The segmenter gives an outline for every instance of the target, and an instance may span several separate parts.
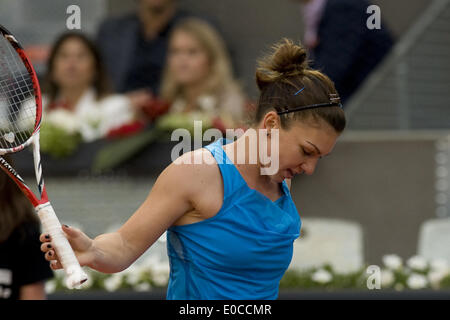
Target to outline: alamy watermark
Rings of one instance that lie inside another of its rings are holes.
[[[67,29],[71,30],[76,29],[81,29],[81,8],[77,5],[69,5],[66,9],[66,14],[70,15],[66,18],[66,25]],[[377,29],[381,29],[381,8],[377,5],[371,5],[367,7],[366,13],[371,15],[367,19],[366,24],[367,28],[371,30]]]
[[[366,24],[367,28],[371,30],[377,29],[381,29],[381,10],[379,6],[375,5],[371,5],[367,7],[366,13],[371,15],[367,18]]]
[[[369,276],[367,278],[366,284],[368,289],[371,290],[377,289],[381,289],[381,269],[379,266],[375,265],[371,265],[367,267],[366,272]]]
[[[192,153],[192,157],[180,157],[180,153],[184,154],[202,147],[202,142],[212,141],[224,138],[223,134],[220,130],[213,128],[208,129],[203,132],[202,121],[194,121],[194,137],[191,136],[191,132],[187,129],[179,128],[173,131],[171,135],[171,141],[181,141],[174,146],[171,152],[171,159],[174,164],[213,164],[217,163],[221,164],[230,163],[231,159],[236,159],[234,164],[255,164],[259,163],[261,165],[260,172],[263,175],[272,175],[277,173],[279,168],[279,129],[271,129],[270,132],[266,129],[256,129],[250,128],[245,131],[245,137],[237,142],[238,144],[237,153],[235,154],[234,149],[230,149],[227,155],[222,157],[218,156],[216,159],[204,158],[202,152]],[[225,138],[232,141],[244,135],[244,129],[227,129],[225,133]],[[192,140],[195,142],[192,150]]]
[[[66,10],[66,13],[69,15],[66,20],[66,25],[67,29],[72,30],[77,29],[81,29],[81,10],[79,6],[77,5],[69,5]]]

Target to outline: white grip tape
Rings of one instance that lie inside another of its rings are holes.
[[[69,289],[78,288],[82,283],[86,281],[88,277],[81,267],[64,233],[61,228],[61,225],[50,203],[45,204],[37,207],[37,212],[42,224],[45,233],[50,234],[54,248],[64,269],[66,276],[66,284]]]

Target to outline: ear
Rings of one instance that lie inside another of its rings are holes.
[[[261,128],[266,129],[270,134],[270,130],[273,129],[280,129],[281,127],[281,121],[279,116],[275,111],[271,111],[267,113],[266,114],[263,119],[261,124]]]

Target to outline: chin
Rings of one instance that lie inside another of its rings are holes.
[[[278,175],[274,175],[272,178],[273,181],[277,183],[282,183],[285,179],[285,177],[281,174],[276,174]]]

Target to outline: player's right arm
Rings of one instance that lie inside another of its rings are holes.
[[[63,230],[66,234],[71,245],[81,265],[89,267],[100,272],[109,273],[119,272],[125,269],[130,265],[141,255],[179,218],[187,212],[193,209],[192,200],[198,196],[197,192],[202,192],[200,182],[205,171],[200,169],[203,165],[176,164],[172,163],[160,174],[146,200],[119,230],[115,232],[101,235],[92,240],[79,229],[63,226]],[[39,238],[43,243],[40,248],[45,254],[46,259],[51,262],[52,269],[58,269],[62,267],[51,245],[51,240],[44,234]]]

